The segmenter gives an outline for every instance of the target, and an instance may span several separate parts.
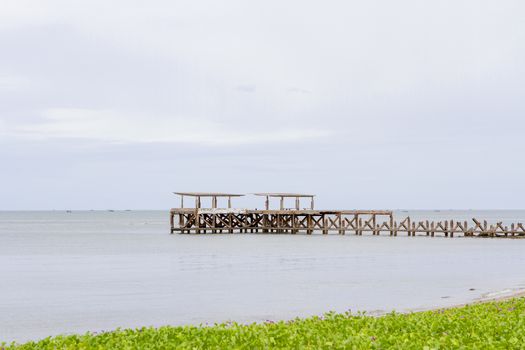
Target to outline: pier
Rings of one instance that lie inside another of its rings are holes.
[[[294,193],[254,193],[253,195],[265,198],[264,209],[241,209],[232,207],[232,198],[241,197],[245,194],[196,192],[174,192],[180,196],[181,206],[170,210],[170,219],[171,233],[194,234],[219,233],[247,233],[312,234],[316,233],[321,234],[389,235],[390,236],[405,235],[413,237],[417,235],[452,237],[456,236],[471,237],[525,237],[525,229],[523,223],[513,223],[509,226],[499,222],[490,224],[486,221],[472,218],[472,222],[451,220],[437,221],[414,221],[409,216],[396,221],[392,210],[315,210],[314,205],[314,195]],[[189,208],[184,207],[184,197],[193,198],[195,205]],[[284,204],[286,198],[295,198],[294,208],[286,208]],[[202,208],[202,197],[211,199],[211,208]],[[279,209],[270,209],[270,199],[279,199]],[[227,208],[218,208],[218,199],[227,200]],[[301,202],[304,198],[309,201],[308,208],[301,208]]]

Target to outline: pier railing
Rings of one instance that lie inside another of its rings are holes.
[[[379,210],[325,211],[311,210],[255,210],[233,209],[215,209],[211,210],[178,208],[170,210],[171,233],[288,233],[292,234],[303,233],[309,234],[318,233],[326,234],[385,235],[395,236],[400,235],[414,236],[419,235],[452,237],[456,236],[473,237],[525,237],[525,229],[523,223],[513,223],[505,226],[502,221],[490,224],[486,220],[482,221],[473,218],[471,222],[450,220],[438,221],[414,221],[409,216],[400,221],[394,220],[393,211]]]

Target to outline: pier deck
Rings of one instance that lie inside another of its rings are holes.
[[[470,224],[466,221],[447,220],[443,221],[414,221],[409,217],[396,221],[392,210],[313,210],[313,195],[308,195],[281,193],[255,194],[266,196],[265,210],[237,209],[231,208],[231,197],[243,196],[239,194],[209,193],[176,193],[181,195],[181,208],[174,208],[170,210],[170,217],[171,233],[194,233],[198,234],[207,233],[285,233],[294,234],[303,233],[307,234],[320,233],[325,234],[334,233],[343,235],[350,233],[357,235],[369,234],[374,235],[386,234],[392,236],[402,234],[410,236],[423,235],[432,237],[439,235],[446,237],[462,236],[467,237],[525,237],[525,226],[521,223],[514,223],[509,226],[499,222],[492,224],[473,218]],[[183,208],[183,196],[195,197],[195,208]],[[280,210],[269,209],[269,200],[272,196],[280,198]],[[296,197],[295,209],[285,209],[283,204],[286,197]],[[311,197],[311,209],[299,209],[302,197]],[[205,209],[200,207],[202,197],[212,197],[212,208]],[[217,197],[228,197],[228,208],[217,208]]]
[[[170,211],[171,223],[171,232],[193,233],[251,232],[256,233],[260,232],[293,233],[303,232],[310,234],[317,230],[325,234],[331,231],[336,231],[343,234],[348,230],[355,230],[362,216],[369,218],[364,222],[372,225],[368,228],[376,227],[378,217],[387,217],[389,222],[393,220],[392,211],[352,210],[339,211],[335,210],[253,210],[246,209],[230,210],[217,210],[176,208]],[[174,216],[178,216],[178,226],[175,226]],[[362,231],[367,230],[364,226]]]

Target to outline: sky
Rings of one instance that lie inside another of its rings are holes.
[[[275,192],[301,192],[317,194],[316,206],[321,209],[523,209],[525,189],[525,2],[472,0],[266,1],[158,1],[108,1],[0,0],[0,210],[65,209],[165,209],[179,205],[172,191]],[[236,201],[238,206],[262,206],[262,200],[248,197]]]

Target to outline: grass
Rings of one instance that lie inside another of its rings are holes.
[[[221,324],[210,327],[192,326],[149,328],[118,330],[105,333],[50,337],[39,341],[20,344],[3,345],[5,350],[54,349],[263,349],[525,349],[525,297],[511,300],[476,304],[455,308],[406,314],[392,313],[379,317],[373,317],[362,314],[341,314],[329,313],[322,317],[314,317],[289,321],[273,322],[245,325],[234,323]]]

